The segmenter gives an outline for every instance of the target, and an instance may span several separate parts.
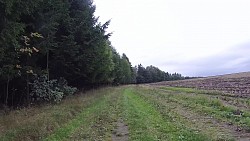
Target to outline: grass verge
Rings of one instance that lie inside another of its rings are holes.
[[[121,88],[102,88],[104,89],[94,90],[90,91],[84,94],[79,94],[72,97],[66,99],[61,103],[57,105],[50,105],[38,107],[35,107],[18,110],[13,111],[7,115],[0,116],[0,139],[6,141],[16,141],[39,140],[60,140],[69,138],[73,134],[82,126],[86,125],[89,123],[96,123],[96,117],[101,116],[102,110],[108,110],[107,107],[115,106],[111,104],[109,100],[111,100],[113,95],[120,94]],[[111,135],[111,131],[105,133]],[[93,137],[99,138],[99,135]],[[113,101],[117,101],[114,98]],[[111,126],[107,128],[112,128]]]

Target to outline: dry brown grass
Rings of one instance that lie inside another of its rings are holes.
[[[104,88],[97,90],[93,90],[86,93],[79,93],[62,101],[60,104],[50,104],[38,107],[24,108],[19,110],[15,110],[5,115],[0,116],[0,139],[7,140],[39,140],[44,138],[52,133],[57,129],[61,127],[66,123],[73,119],[94,101],[102,97],[106,94],[108,94],[110,90],[111,92],[111,88]]]

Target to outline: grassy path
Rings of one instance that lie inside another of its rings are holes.
[[[207,140],[207,137],[201,134],[198,134],[194,131],[178,125],[172,122],[172,119],[168,117],[163,116],[159,111],[148,102],[143,99],[137,95],[133,89],[129,89],[124,90],[124,98],[125,116],[127,120],[129,126],[130,134],[130,140],[146,141],[169,140],[177,141],[175,140],[196,141],[203,141]]]
[[[196,131],[198,133],[200,133],[206,135],[211,140],[232,140],[233,138],[231,134],[231,132],[228,128],[228,126],[223,123],[219,123],[217,120],[212,117],[208,115],[202,115],[189,108],[185,106],[185,103],[177,102],[172,100],[172,98],[177,95],[175,94],[170,92],[166,93],[158,89],[147,88],[143,87],[145,88],[136,88],[137,90],[138,95],[144,99],[149,100],[156,107],[157,107],[160,112],[164,115],[172,118],[173,122],[180,125],[184,126]]]
[[[122,97],[121,93],[123,89],[119,89],[118,91],[111,93],[106,97],[105,96],[104,104],[100,105],[99,105],[98,109],[94,110],[93,111],[91,115],[87,118],[85,118],[86,124],[82,124],[69,138],[65,139],[71,141],[74,140],[87,140],[85,141],[94,140],[100,140],[110,141],[111,139],[111,135],[115,127],[115,123],[121,116],[121,109]]]
[[[21,141],[34,140],[53,141],[62,140],[67,141],[76,140],[92,141],[96,140],[101,141],[115,141],[114,137],[118,123],[122,121],[122,125],[126,127],[127,133],[124,141],[129,137],[129,141],[213,141],[250,140],[248,133],[243,133],[250,129],[250,114],[248,110],[244,111],[240,115],[236,115],[237,107],[234,105],[226,104],[222,101],[226,98],[221,96],[217,93],[209,93],[190,89],[155,87],[145,85],[139,86],[132,85],[127,86],[108,88],[90,91],[82,95],[77,95],[67,99],[61,103],[56,105],[50,105],[13,111],[7,115],[0,116],[0,141]],[[243,130],[239,131],[235,131],[235,127]]]

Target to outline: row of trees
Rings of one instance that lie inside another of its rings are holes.
[[[63,97],[75,93],[76,88],[83,88],[107,84],[147,83],[168,80],[173,80],[183,78],[178,74],[169,74],[159,70],[158,68],[151,66],[144,68],[140,65],[138,67],[132,67],[128,57],[124,54],[120,55],[112,46],[109,40],[111,33],[106,32],[110,22],[102,24],[98,21],[98,17],[94,17],[95,7],[91,0],[0,0],[0,104],[15,106],[37,102],[52,101],[59,102]]]
[[[31,102],[50,101],[60,101],[64,96],[74,93],[76,89],[67,85],[80,88],[98,85],[115,83],[124,84],[131,83],[135,77],[129,60],[124,53],[121,57],[111,45],[109,38],[111,34],[106,32],[110,21],[102,24],[98,21],[98,17],[94,17],[95,7],[91,0],[0,0],[0,100],[0,104],[11,105],[15,105],[30,104]]]
[[[186,78],[184,77],[180,74],[179,73],[175,73],[171,74],[172,73],[165,72],[156,67],[152,66],[152,65],[145,68],[140,64],[141,65],[138,65],[137,71],[137,75],[136,80],[138,84],[143,83],[150,83],[164,81],[165,81],[182,80]]]

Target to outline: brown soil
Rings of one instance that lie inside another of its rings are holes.
[[[128,141],[129,137],[128,127],[124,122],[122,119],[120,119],[115,123],[117,124],[117,128],[115,130],[112,135],[112,141]]]
[[[156,83],[152,84],[155,85],[160,85],[178,87],[184,87],[202,89],[207,90],[211,90],[220,91],[226,94],[232,94],[233,96],[240,97],[245,97],[250,98],[250,72],[247,72],[243,73],[231,74],[220,76],[216,76],[204,78],[194,79],[187,80],[173,81],[168,81]]]

